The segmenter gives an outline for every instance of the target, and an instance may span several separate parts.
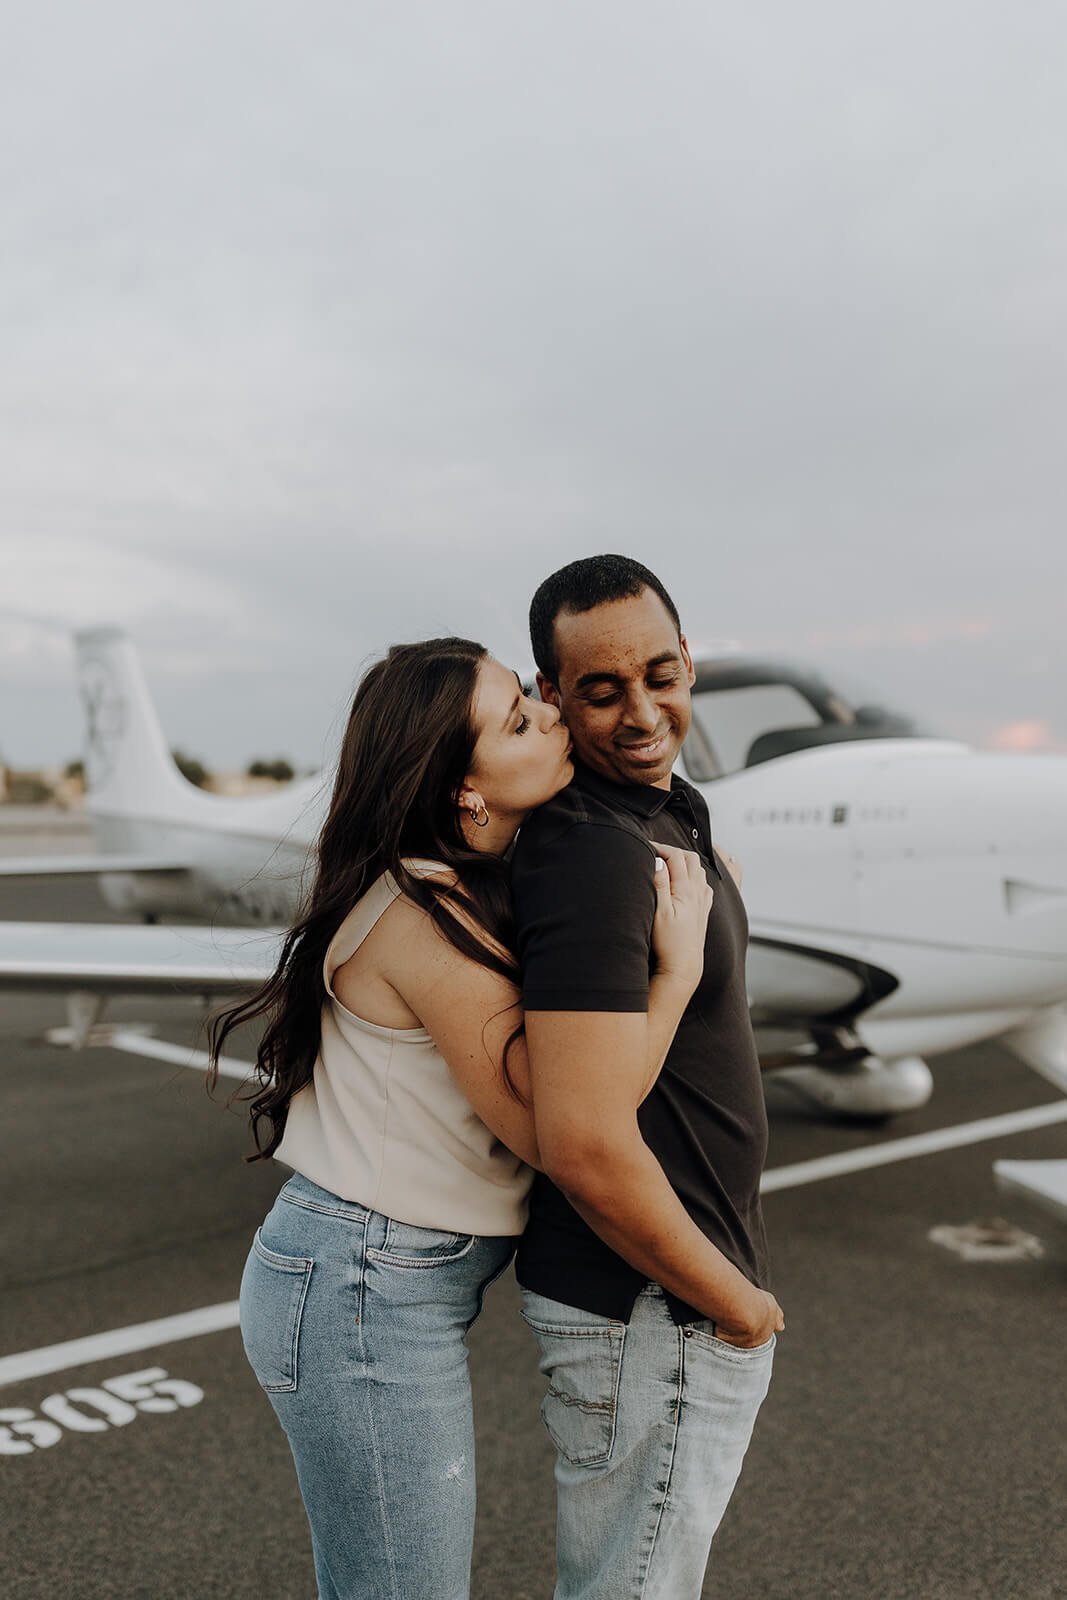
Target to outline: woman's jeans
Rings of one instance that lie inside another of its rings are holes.
[[[541,1415],[556,1447],[558,1600],[699,1600],[711,1542],[735,1486],[757,1413],[769,1387],[775,1338],[754,1349],[740,1349],[714,1336],[710,1321],[676,1326],[659,1287],[649,1284],[638,1296],[629,1323],[601,1317],[525,1290],[523,1316],[535,1333],[548,1386]]]
[[[252,1242],[240,1290],[240,1323],[246,1354],[289,1439],[311,1531],[320,1600],[466,1600],[469,1590],[475,1502],[474,1440],[465,1333],[478,1315],[486,1287],[509,1263],[515,1241],[413,1227],[341,1199],[297,1174],[288,1180]]]

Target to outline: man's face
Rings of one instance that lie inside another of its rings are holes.
[[[576,753],[587,766],[611,781],[669,788],[672,768],[691,722],[690,689],[696,678],[685,639],[680,637],[667,610],[655,592],[645,587],[637,597],[611,602],[579,614],[561,613],[554,624],[559,685],[537,675],[541,697],[559,708],[573,740]]]

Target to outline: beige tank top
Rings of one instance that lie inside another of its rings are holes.
[[[312,1081],[293,1096],[276,1158],[334,1194],[411,1225],[488,1236],[516,1235],[523,1230],[532,1172],[498,1140],[475,1113],[454,1080],[443,1056],[426,1029],[393,1029],[364,1020],[347,1010],[333,993],[332,975],[356,950],[401,891],[390,872],[378,879],[345,918],[325,954],[323,973],[327,994],[322,1012],[321,1043]],[[434,863],[412,861],[409,869],[425,874],[438,869]]]

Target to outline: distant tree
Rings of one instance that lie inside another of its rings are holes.
[[[209,775],[208,771],[200,761],[187,755],[179,749],[174,749],[171,753],[174,761],[179,770],[187,781],[199,787],[204,787]]]
[[[268,778],[281,783],[289,782],[295,777],[295,771],[291,763],[283,758],[279,758],[274,760],[268,761],[257,759],[251,762],[247,769],[247,775],[251,777],[261,777]]]
[[[53,799],[52,786],[34,773],[9,771],[7,777],[7,801],[12,804],[23,805],[43,804]]]

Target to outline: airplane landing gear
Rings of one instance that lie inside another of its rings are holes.
[[[782,1067],[773,1071],[774,1081],[785,1084],[802,1099],[819,1108],[842,1116],[874,1120],[916,1109],[929,1101],[933,1087],[933,1077],[925,1061],[917,1056],[904,1056],[888,1062],[867,1054],[862,1061],[844,1068],[812,1065]]]
[[[877,1120],[921,1107],[930,1099],[934,1081],[925,1060],[912,1054],[886,1061],[872,1054],[852,1029],[843,1025],[825,1025],[812,1028],[807,1042],[760,1058],[764,1071],[810,1105],[843,1116]]]

